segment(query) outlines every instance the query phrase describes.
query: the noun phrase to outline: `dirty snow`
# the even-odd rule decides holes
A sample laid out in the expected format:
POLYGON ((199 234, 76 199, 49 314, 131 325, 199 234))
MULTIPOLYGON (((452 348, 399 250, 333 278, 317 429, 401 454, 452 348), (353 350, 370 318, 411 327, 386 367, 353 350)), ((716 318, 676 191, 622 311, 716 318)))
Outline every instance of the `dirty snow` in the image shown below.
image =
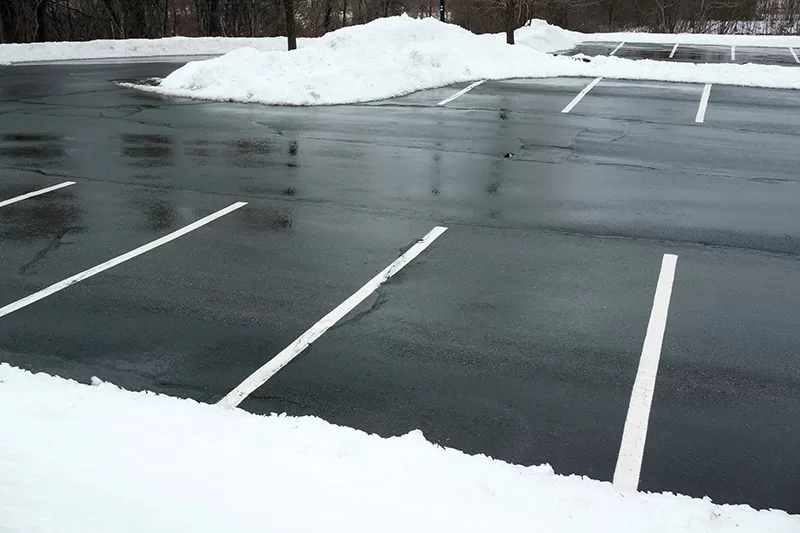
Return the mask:
POLYGON ((303 532, 461 532, 514 531, 648 533, 742 532, 795 533, 800 530, 800 518, 780 511, 758 511, 746 506, 728 506, 671 494, 619 493, 609 484, 580 477, 555 475, 549 466, 523 467, 432 445, 418 432, 386 439, 309 417, 261 416, 151 393, 131 393, 97 380, 89 386, 0 364, 0 531, 31 533, 252 532, 258 531, 303 532))

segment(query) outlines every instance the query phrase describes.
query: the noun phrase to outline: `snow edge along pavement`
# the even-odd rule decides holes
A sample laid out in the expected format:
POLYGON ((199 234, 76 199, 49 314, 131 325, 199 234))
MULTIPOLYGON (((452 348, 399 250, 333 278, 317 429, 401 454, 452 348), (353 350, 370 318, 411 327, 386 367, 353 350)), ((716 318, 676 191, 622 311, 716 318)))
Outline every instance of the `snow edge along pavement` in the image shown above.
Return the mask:
POLYGON ((589 531, 623 533, 726 532, 795 533, 800 527, 800 517, 780 511, 757 511, 744 505, 717 505, 708 500, 670 494, 618 493, 611 484, 582 477, 556 475, 549 466, 524 467, 431 444, 417 430, 401 437, 386 438, 331 424, 314 417, 262 416, 147 392, 129 392, 95 379, 90 386, 0 364, 0 416, 7 430, 0 433, 0 525, 15 531, 38 531, 42 533, 161 532, 191 529, 197 533, 263 531, 265 502, 269 502, 269 526, 276 531, 372 532, 379 523, 381 531, 529 531, 532 523, 551 533, 589 531))

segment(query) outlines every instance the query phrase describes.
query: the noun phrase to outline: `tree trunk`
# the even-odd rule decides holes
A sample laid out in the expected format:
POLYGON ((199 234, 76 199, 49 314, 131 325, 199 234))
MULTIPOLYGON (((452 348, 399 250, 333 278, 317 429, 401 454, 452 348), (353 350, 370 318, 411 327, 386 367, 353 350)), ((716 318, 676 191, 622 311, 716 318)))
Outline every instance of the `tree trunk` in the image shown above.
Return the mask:
POLYGON ((220 12, 219 0, 208 0, 209 10, 208 9, 209 22, 208 20, 209 35, 214 36, 222 36, 222 28, 220 12))
POLYGON ((164 5, 163 18, 163 22, 162 37, 169 36, 169 18, 170 4, 170 0, 165 0, 164 5))
POLYGON ((130 26, 126 33, 129 37, 136 38, 146 38, 150 36, 147 22, 146 11, 146 6, 143 0, 134 0, 129 6, 130 11, 128 19, 130 22, 130 26))
POLYGON ((48 4, 48 0, 40 0, 36 7, 35 13, 36 17, 36 29, 34 37, 34 42, 43 42, 47 41, 46 14, 48 4))
POLYGON ((324 14, 323 25, 323 33, 329 32, 331 28, 332 16, 332 5, 331 0, 326 0, 326 5, 324 14))
POLYGON ((0 42, 5 42, 10 43, 16 40, 16 11, 12 0, 0 0, 0 42))
POLYGON ((514 36, 516 23, 516 0, 507 0, 506 9, 506 32, 507 44, 513 45, 515 42, 514 36))
POLYGON ((286 25, 288 45, 288 50, 295 50, 297 47, 296 36, 296 32, 293 0, 283 0, 286 18, 286 25))

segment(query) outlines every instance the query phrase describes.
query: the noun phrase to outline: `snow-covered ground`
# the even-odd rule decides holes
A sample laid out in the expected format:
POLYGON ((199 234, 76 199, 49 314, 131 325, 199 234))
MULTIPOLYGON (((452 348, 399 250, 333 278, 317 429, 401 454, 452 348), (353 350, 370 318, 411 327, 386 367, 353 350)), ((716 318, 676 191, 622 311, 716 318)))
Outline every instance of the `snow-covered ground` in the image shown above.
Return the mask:
POLYGON ((402 16, 376 20, 364 25, 345 28, 328 34, 294 52, 263 52, 250 48, 243 48, 211 60, 191 62, 169 75, 157 86, 142 89, 178 97, 284 105, 323 105, 353 103, 391 98, 421 90, 484 79, 535 78, 570 76, 738 85, 760 87, 800 89, 800 68, 747 64, 700 64, 628 59, 600 56, 584 62, 572 58, 544 53, 541 49, 559 48, 578 41, 580 36, 540 22, 520 31, 520 45, 508 46, 499 35, 476 35, 458 26, 442 23, 435 19, 416 19, 402 16))
MULTIPOLYGON (((179 37, 157 39, 100 40, 81 42, 57 42, 22 44, 0 44, 0 65, 9 64, 77 60, 174 57, 197 56, 218 56, 239 48, 248 47, 263 51, 285 50, 286 46, 286 38, 226 38, 204 37, 197 38, 179 37)), ((299 46, 303 46, 308 39, 299 39, 299 46)))
POLYGON ((609 484, 581 477, 555 475, 549 466, 523 467, 432 445, 419 432, 388 439, 329 424, 317 418, 265 417, 150 393, 131 393, 103 383, 89 386, 0 364, 0 531, 7 533, 125 533, 190 531, 194 533, 283 532, 481 532, 548 532, 679 533, 722 532, 797 533, 800 529, 800 516, 739 506, 715 505, 711 501, 669 494, 619 493, 609 484))

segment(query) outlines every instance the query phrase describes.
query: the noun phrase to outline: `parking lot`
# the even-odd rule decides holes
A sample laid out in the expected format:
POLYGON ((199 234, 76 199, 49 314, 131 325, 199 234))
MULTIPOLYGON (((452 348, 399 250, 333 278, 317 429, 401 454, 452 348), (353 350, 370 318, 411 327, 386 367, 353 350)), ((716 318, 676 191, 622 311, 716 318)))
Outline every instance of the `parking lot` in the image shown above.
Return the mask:
POLYGON ((612 481, 665 256, 677 256, 638 488, 800 512, 800 327, 799 149, 800 100, 793 91, 613 80, 563 79, 486 81, 453 99, 468 83, 371 104, 317 108, 282 108, 170 99, 117 86, 113 82, 165 76, 179 65, 167 63, 16 66, 0 72, 0 361, 88 382, 93 375, 127 388, 217 402, 436 227, 446 230, 241 404, 246 410, 314 416, 388 437, 420 428, 431 442, 520 464, 552 463, 556 472, 612 481), (58 189, 21 200, 23 195, 60 185, 58 189))
POLYGON ((704 45, 683 44, 681 43, 669 44, 621 42, 617 43, 597 42, 585 42, 571 50, 563 52, 567 55, 583 54, 589 56, 610 55, 631 59, 645 59, 700 63, 735 63, 739 64, 752 63, 767 65, 794 66, 800 66, 800 50, 790 47, 775 47, 704 45))

